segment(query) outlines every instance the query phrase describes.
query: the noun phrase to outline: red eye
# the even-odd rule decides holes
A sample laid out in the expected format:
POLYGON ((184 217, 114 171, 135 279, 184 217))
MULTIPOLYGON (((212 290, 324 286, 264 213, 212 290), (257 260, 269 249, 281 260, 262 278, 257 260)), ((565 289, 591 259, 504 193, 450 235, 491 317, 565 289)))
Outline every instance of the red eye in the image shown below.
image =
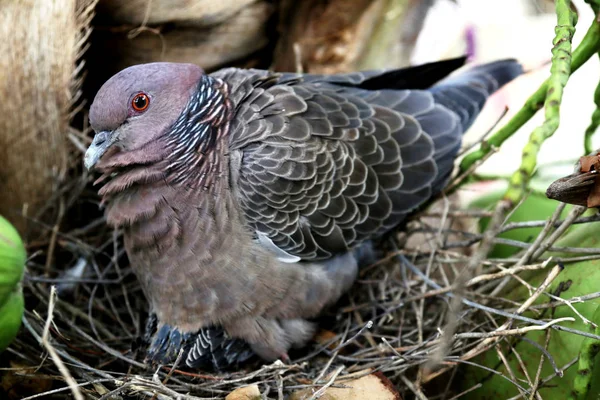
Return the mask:
POLYGON ((138 112, 142 112, 146 110, 148 108, 150 101, 149 97, 145 94, 144 93, 140 93, 136 95, 135 95, 131 103, 134 110, 138 112))

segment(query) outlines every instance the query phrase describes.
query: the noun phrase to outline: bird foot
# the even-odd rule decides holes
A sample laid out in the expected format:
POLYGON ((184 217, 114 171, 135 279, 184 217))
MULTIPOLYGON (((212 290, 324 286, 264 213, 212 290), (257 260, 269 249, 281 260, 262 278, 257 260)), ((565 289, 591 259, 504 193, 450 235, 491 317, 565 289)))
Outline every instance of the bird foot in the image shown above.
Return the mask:
POLYGON ((187 351, 189 346, 190 339, 194 336, 192 333, 181 333, 178 329, 165 324, 158 327, 157 331, 152 338, 147 353, 145 361, 163 365, 173 363, 177 358, 181 350, 187 351))
POLYGON ((247 361, 255 355, 249 344, 242 339, 229 337, 222 327, 207 327, 202 329, 194 336, 194 342, 186 358, 186 364, 190 367, 196 368, 200 367, 217 371, 225 370, 243 363, 247 361))
POLYGON ((291 364, 291 360, 288 354, 286 353, 284 353, 280 355, 280 360, 285 364, 291 364))
POLYGON ((167 365, 175 362, 182 348, 184 352, 181 364, 193 368, 199 368, 216 371, 226 370, 245 362, 255 355, 249 344, 241 339, 229 337, 222 327, 204 327, 197 332, 183 333, 176 328, 169 325, 158 324, 156 315, 151 313, 147 321, 144 335, 141 339, 141 343, 147 350, 145 361, 155 364, 167 365))

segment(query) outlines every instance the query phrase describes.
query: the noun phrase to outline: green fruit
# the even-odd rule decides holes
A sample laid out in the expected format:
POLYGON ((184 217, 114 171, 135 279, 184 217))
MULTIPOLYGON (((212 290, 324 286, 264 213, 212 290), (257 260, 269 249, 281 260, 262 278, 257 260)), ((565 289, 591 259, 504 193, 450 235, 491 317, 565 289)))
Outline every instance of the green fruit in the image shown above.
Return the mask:
POLYGON ((26 252, 22 241, 16 229, 4 218, 0 216, 0 305, 1 307, 21 280, 23 275, 26 258, 26 252))
POLYGON ((20 285, 9 294, 4 304, 0 306, 0 352, 5 350, 15 338, 21 325, 22 316, 24 312, 24 300, 22 291, 20 285))
MULTIPOLYGON (((552 283, 546 291, 567 299, 597 292, 600 285, 600 260, 590 260, 574 263, 566 264, 564 269, 552 283)), ((481 382, 481 386, 464 397, 468 399, 502 399, 511 397, 519 394, 514 385, 501 377, 475 367, 468 367, 463 370, 464 374, 459 390, 470 388, 481 382)), ((558 367, 562 368, 590 345, 583 336, 551 329, 548 350, 558 367)), ((578 366, 576 364, 564 372, 564 377, 555 377, 538 391, 544 400, 558 400, 569 399, 574 389, 582 384, 575 379, 578 375, 578 366)), ((569 233, 556 242, 556 246, 583 247, 600 247, 600 223, 591 223, 572 227, 569 233)), ((535 378, 541 354, 540 350, 528 342, 514 338, 508 338, 514 349, 520 356, 531 379, 535 378)), ((540 316, 528 311, 524 315, 531 318, 551 318, 574 317, 574 322, 561 322, 563 326, 587 332, 594 332, 568 306, 562 306, 547 310, 540 316)), ((600 299, 595 299, 580 303, 573 303, 574 308, 586 318, 600 325, 598 310, 600 306, 600 299)), ((500 346, 517 380, 528 388, 527 379, 516 357, 507 344, 501 341, 500 346)), ((470 361, 497 370, 506 376, 510 375, 493 349, 470 361)), ((528 290, 518 283, 505 289, 499 296, 520 304, 529 297, 528 290)), ((539 286, 545 278, 549 269, 521 273, 520 277, 535 287, 539 286)), ((524 336, 544 347, 547 333, 543 331, 532 331, 524 336)), ((552 375, 554 371, 550 363, 545 359, 540 377, 544 378, 552 375)), ((534 304, 548 303, 549 298, 542 294, 534 304)), ((592 382, 600 383, 600 377, 597 368, 593 368, 594 378, 592 382)), ((588 353, 588 364, 598 363, 588 353)), ((552 254, 545 254, 545 259, 552 254)), ((520 327, 524 323, 517 322, 520 327)))
POLYGON ((24 300, 22 290, 20 283, 23 275, 26 258, 26 252, 22 241, 17 231, 7 220, 0 216, 0 352, 4 351, 12 341, 16 335, 21 325, 21 320, 24 310, 24 300))

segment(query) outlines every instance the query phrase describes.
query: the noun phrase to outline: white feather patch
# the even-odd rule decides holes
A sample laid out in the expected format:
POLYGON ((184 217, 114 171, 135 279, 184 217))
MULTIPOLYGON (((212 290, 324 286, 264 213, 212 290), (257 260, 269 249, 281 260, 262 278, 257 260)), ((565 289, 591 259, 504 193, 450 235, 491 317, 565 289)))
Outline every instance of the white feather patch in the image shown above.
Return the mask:
POLYGON ((300 257, 292 255, 283 250, 275 245, 273 241, 267 236, 259 232, 257 232, 258 239, 258 243, 273 254, 280 261, 286 263, 295 263, 300 261, 301 259, 300 257))

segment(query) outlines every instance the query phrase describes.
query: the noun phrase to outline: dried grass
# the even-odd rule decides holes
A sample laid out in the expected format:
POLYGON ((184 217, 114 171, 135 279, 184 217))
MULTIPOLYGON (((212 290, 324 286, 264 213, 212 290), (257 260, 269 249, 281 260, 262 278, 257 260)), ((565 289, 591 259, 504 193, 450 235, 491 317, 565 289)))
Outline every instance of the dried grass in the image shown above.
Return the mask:
POLYGON ((78 103, 80 92, 82 64, 80 60, 89 30, 89 23, 95 0, 47 0, 43 1, 27 0, 2 0, 0 7, 0 82, 0 121, 0 193, 9 194, 0 196, 0 212, 12 220, 23 231, 25 220, 13 220, 24 209, 35 209, 52 194, 56 187, 48 183, 61 181, 67 170, 68 139, 69 123, 78 103))

